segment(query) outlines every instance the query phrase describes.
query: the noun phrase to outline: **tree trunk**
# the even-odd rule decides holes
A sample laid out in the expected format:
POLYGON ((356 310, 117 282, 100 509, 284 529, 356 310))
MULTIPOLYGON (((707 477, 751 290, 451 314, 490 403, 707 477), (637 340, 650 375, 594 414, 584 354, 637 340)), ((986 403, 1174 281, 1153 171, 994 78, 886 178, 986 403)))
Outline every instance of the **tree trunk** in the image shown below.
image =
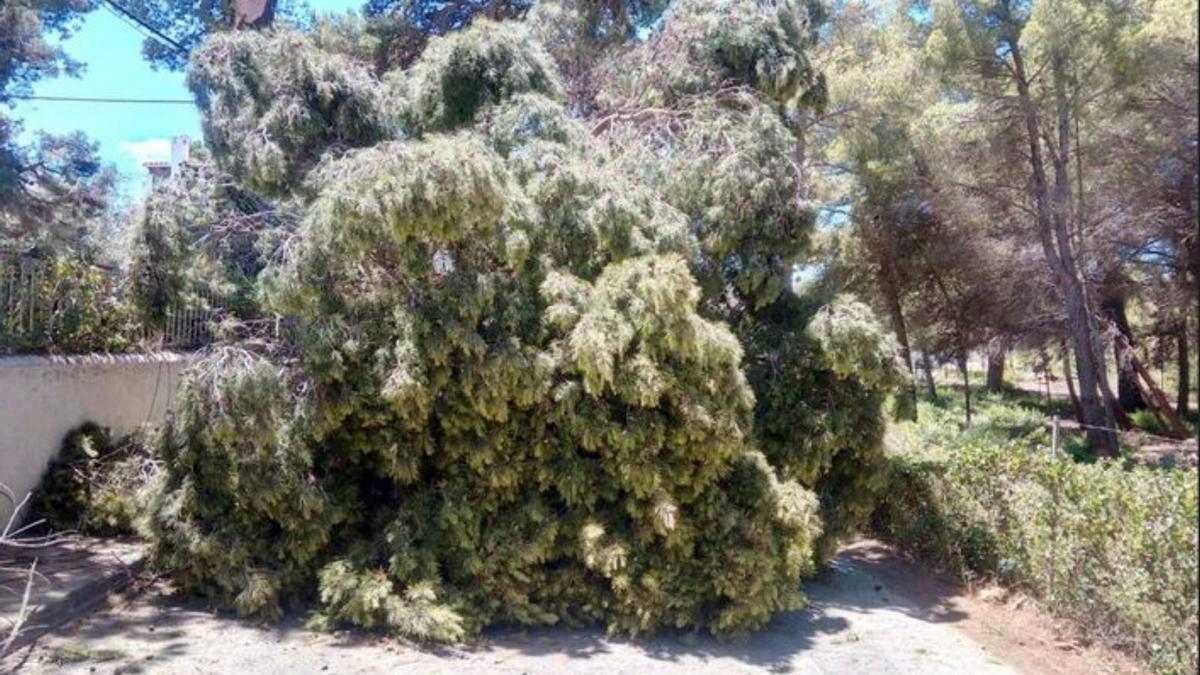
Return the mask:
POLYGON ((993 353, 989 353, 987 359, 987 367, 986 382, 987 390, 991 393, 1000 393, 1003 389, 1004 384, 1005 354, 1003 350, 997 350, 993 353))
POLYGON ((933 374, 933 367, 931 358, 927 349, 921 349, 921 356, 922 368, 927 395, 932 399, 936 400, 938 396, 935 382, 933 374))
POLYGON ((1077 422, 1083 423, 1082 407, 1075 387, 1070 365, 1070 347, 1064 342, 1062 352, 1062 359, 1063 363, 1064 377, 1075 418, 1077 422))
MULTIPOLYGON (((1107 381, 1107 364, 1105 357, 1104 343, 1102 339, 1096 346, 1095 351, 1098 356, 1098 367, 1102 376, 1098 381, 1109 418, 1109 426, 1124 429, 1132 429, 1134 425, 1131 419, 1125 411, 1107 381)), ((1130 350, 1127 354, 1134 354, 1130 350)), ((1114 345, 1114 353, 1116 349, 1114 345)))
POLYGON ((1124 297, 1114 295, 1106 298, 1101 305, 1102 314, 1116 326, 1127 341, 1114 340, 1113 344, 1118 376, 1117 381, 1117 399, 1122 409, 1127 412, 1132 412, 1145 409, 1146 403, 1137 384, 1137 376, 1130 361, 1128 349, 1123 346, 1126 342, 1131 348, 1134 343, 1126 311, 1126 301, 1124 297))
POLYGON ((1167 425, 1169 434, 1177 439, 1184 439, 1189 437, 1190 433, 1171 407, 1165 394, 1152 378, 1150 374, 1135 357, 1133 364, 1145 385, 1147 397, 1151 400, 1156 411, 1167 425))
POLYGON ((1051 387, 1052 372, 1051 359, 1044 347, 1039 352, 1040 365, 1045 387, 1045 409, 1050 410, 1053 401, 1051 387))
POLYGON ((893 331, 896 336, 901 355, 910 373, 915 375, 906 325, 897 291, 890 281, 885 280, 880 283, 888 310, 893 331))
POLYGON ((1023 114, 1032 176, 1027 187, 1035 207, 1038 236, 1055 283, 1063 300, 1068 329, 1075 346, 1076 369, 1078 373, 1080 408, 1090 447, 1098 456, 1118 456, 1119 450, 1112 412, 1098 394, 1108 389, 1105 374, 1097 357, 1098 335, 1085 290, 1076 269, 1068 225, 1070 214, 1070 185, 1066 164, 1070 149, 1069 110, 1065 88, 1065 57, 1060 54, 1052 55, 1051 71, 1054 81, 1059 140, 1057 153, 1051 148, 1056 180, 1052 195, 1045 169, 1038 112, 1031 95, 1021 47, 1016 38, 1007 42, 1013 62, 1013 74, 1023 114))
POLYGON ((1133 429, 1135 425, 1107 383, 1107 364, 1104 359, 1103 345, 1105 336, 1112 342, 1114 353, 1121 353, 1121 358, 1134 372, 1134 386, 1138 388, 1143 401, 1148 401, 1146 392, 1137 376, 1138 358, 1128 338, 1117 329, 1113 323, 1106 318, 1098 317, 1101 324, 1098 330, 1100 339, 1096 347, 1096 352, 1099 356, 1099 366, 1101 378, 1098 382, 1109 417, 1109 426, 1118 426, 1122 429, 1133 429))
POLYGON ((1086 301, 1081 285, 1077 279, 1067 279, 1064 284, 1068 290, 1067 296, 1068 323, 1075 345, 1074 351, 1076 371, 1078 375, 1080 408, 1086 429, 1090 447, 1097 455, 1115 457, 1120 454, 1115 431, 1115 420, 1111 410, 1104 401, 1104 393, 1107 389, 1102 363, 1098 362, 1089 313, 1086 307, 1086 301))
POLYGON ((961 350, 957 358, 958 366, 963 383, 965 410, 965 426, 969 428, 972 423, 971 394, 969 379, 968 361, 965 352, 961 350))
POLYGON ((916 404, 917 396, 915 380, 916 376, 906 325, 896 285, 890 275, 880 274, 880 285, 887 307, 893 331, 896 336, 901 354, 910 375, 909 385, 906 390, 913 403, 912 414, 916 415, 916 404))
POLYGON ((229 3, 228 16, 233 29, 245 28, 264 29, 270 27, 274 19, 276 8, 276 0, 234 0, 229 3))
MULTIPOLYGON (((1170 435, 1180 439, 1187 438, 1190 434, 1172 408, 1165 394, 1154 380, 1149 372, 1130 348, 1130 361, 1136 373, 1139 377, 1138 383, 1144 387, 1143 394, 1158 415, 1167 426, 1170 435)), ((1125 337, 1114 331, 1116 340, 1124 342, 1125 337)))
MULTIPOLYGON (((1185 259, 1178 267, 1188 272, 1179 276, 1184 292, 1184 297, 1192 298, 1193 304, 1196 298, 1200 297, 1200 236, 1195 236, 1194 230, 1185 236, 1180 247, 1180 253, 1185 259)), ((1180 404, 1180 415, 1186 415, 1189 407, 1182 405, 1188 402, 1190 386, 1200 385, 1200 371, 1200 367, 1195 371, 1196 379, 1191 378, 1192 372, 1189 367, 1190 347, 1187 335, 1189 329, 1188 312, 1197 309, 1195 303, 1189 308, 1185 307, 1181 317, 1178 364, 1180 391, 1178 397, 1180 404)), ((1185 222, 1196 223, 1198 215, 1196 209, 1200 201, 1197 191, 1200 186, 1195 179, 1184 181, 1186 187, 1185 198, 1181 200, 1187 217, 1185 222)), ((1187 153, 1190 161, 1191 176, 1200 175, 1200 154, 1190 149, 1187 153)), ((1197 338, 1196 344, 1200 344, 1200 329, 1192 336, 1197 338)), ((1200 386, 1195 391, 1200 404, 1200 386)))
POLYGON ((1178 386, 1176 411, 1178 416, 1183 417, 1189 414, 1190 367, 1189 362, 1189 350, 1187 320, 1185 316, 1181 322, 1177 337, 1177 374, 1178 386))

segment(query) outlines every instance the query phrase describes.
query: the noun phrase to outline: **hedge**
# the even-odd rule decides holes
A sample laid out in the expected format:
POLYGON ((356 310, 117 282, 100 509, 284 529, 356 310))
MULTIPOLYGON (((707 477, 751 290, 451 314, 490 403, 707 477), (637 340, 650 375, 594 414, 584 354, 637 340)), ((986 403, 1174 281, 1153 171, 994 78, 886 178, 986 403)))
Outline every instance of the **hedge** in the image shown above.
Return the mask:
POLYGON ((915 557, 968 577, 989 576, 1033 594, 1058 615, 1077 621, 1088 634, 1143 658, 1159 673, 1180 673, 1197 671, 1197 476, 1194 470, 1137 467, 1129 469, 1116 461, 1082 464, 1062 454, 1052 456, 1040 433, 1007 443, 971 442, 949 449, 937 445, 913 449, 888 457, 884 495, 871 520, 874 531, 915 557))

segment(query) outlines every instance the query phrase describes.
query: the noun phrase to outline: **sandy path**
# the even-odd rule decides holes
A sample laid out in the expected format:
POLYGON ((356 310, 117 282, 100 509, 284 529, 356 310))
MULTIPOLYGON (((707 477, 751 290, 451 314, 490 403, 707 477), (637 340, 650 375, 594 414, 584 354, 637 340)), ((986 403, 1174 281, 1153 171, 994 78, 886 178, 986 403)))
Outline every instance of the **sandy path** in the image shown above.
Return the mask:
MULTIPOLYGON (((330 635, 307 632, 296 620, 268 627, 216 616, 198 606, 163 597, 154 590, 134 596, 48 636, 20 655, 23 672, 109 673, 116 672, 271 675, 299 673, 425 673, 480 672, 545 674, 570 673, 791 673, 1004 674, 1020 672, 1084 673, 1105 670, 1092 654, 1037 645, 1033 654, 1008 653, 1019 646, 977 615, 988 613, 986 602, 977 607, 956 596, 954 587, 906 564, 885 547, 869 540, 845 549, 825 578, 809 585, 810 609, 777 617, 768 628, 742 644, 725 644, 694 635, 668 636, 636 641, 610 638, 595 630, 546 629, 490 631, 479 644, 466 648, 421 649, 385 639, 351 633, 330 635), (1052 661, 1079 661, 1065 670, 1038 668, 1048 649, 1052 661)), ((996 608, 1011 620, 1011 608, 996 608)))

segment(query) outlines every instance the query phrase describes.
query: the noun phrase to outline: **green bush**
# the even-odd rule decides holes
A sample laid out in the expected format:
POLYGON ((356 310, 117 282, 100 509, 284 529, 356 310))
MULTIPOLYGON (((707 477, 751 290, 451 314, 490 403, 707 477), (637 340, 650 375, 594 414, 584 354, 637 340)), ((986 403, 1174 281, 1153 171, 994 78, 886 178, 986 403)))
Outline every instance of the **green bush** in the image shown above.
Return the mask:
MULTIPOLYGON (((1159 414, 1149 409, 1145 409, 1129 413, 1129 417, 1136 428, 1152 434, 1163 436, 1171 436, 1172 432, 1167 424, 1159 414)), ((1191 415, 1181 415, 1181 421, 1193 437, 1197 434, 1198 425, 1191 415)))
POLYGON ((272 249, 271 242, 286 235, 291 219, 285 208, 273 208, 264 199, 234 186, 228 177, 217 170, 211 158, 199 149, 167 182, 156 186, 143 202, 140 216, 133 226, 125 269, 125 301, 131 315, 144 327, 169 333, 174 315, 191 313, 193 317, 208 316, 212 321, 261 319, 263 315, 257 301, 255 279, 264 266, 263 257, 272 249))
POLYGON ((148 482, 154 468, 139 437, 131 436, 113 440, 108 430, 93 423, 85 423, 65 436, 61 450, 47 468, 34 495, 30 510, 34 518, 44 519, 47 527, 53 531, 71 530, 93 535, 113 535, 132 534, 141 509, 141 490, 148 482))
MULTIPOLYGON (((1116 462, 1079 463, 1064 455, 1051 457, 1042 431, 1000 443, 993 438, 979 431, 976 438, 945 445, 909 445, 906 452, 887 457, 886 488, 871 521, 875 531, 914 556, 964 576, 990 576, 1031 592, 1057 613, 1077 621, 1089 632, 1146 658, 1158 672, 1196 672, 1197 662, 1197 477, 1195 471, 1125 468, 1116 462)), ((911 433, 910 438, 937 435, 942 424, 924 417, 925 433, 911 433)), ((997 416, 1012 418, 1013 409, 997 416)))
POLYGON ((131 345, 130 314, 112 291, 109 274, 95 266, 65 257, 29 257, 24 264, 34 266, 37 271, 23 284, 17 284, 17 259, 0 258, 0 352, 73 354, 127 350, 131 345))

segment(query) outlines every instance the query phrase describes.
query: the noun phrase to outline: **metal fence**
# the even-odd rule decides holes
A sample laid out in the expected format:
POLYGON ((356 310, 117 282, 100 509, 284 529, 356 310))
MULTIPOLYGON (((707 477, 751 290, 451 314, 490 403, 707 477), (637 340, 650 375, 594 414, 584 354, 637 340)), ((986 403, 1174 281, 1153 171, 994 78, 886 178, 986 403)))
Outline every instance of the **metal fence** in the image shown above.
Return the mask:
POLYGON ((169 307, 163 328, 151 328, 135 320, 124 304, 122 281, 117 271, 100 266, 32 256, 0 254, 0 353, 42 352, 103 351, 110 345, 121 344, 128 348, 146 347, 186 350, 199 348, 214 341, 212 326, 225 314, 220 297, 210 290, 193 292, 188 302, 169 307))
POLYGON ((45 294, 38 292, 48 273, 47 265, 42 260, 25 257, 0 257, 0 329, 3 335, 30 335, 36 332, 39 327, 48 324, 50 309, 39 298, 45 294))
POLYGON ((213 326, 225 313, 218 296, 210 290, 193 291, 191 302, 184 304, 179 302, 168 309, 164 326, 161 330, 142 326, 142 341, 173 349, 189 350, 199 348, 210 343, 214 340, 213 326))

